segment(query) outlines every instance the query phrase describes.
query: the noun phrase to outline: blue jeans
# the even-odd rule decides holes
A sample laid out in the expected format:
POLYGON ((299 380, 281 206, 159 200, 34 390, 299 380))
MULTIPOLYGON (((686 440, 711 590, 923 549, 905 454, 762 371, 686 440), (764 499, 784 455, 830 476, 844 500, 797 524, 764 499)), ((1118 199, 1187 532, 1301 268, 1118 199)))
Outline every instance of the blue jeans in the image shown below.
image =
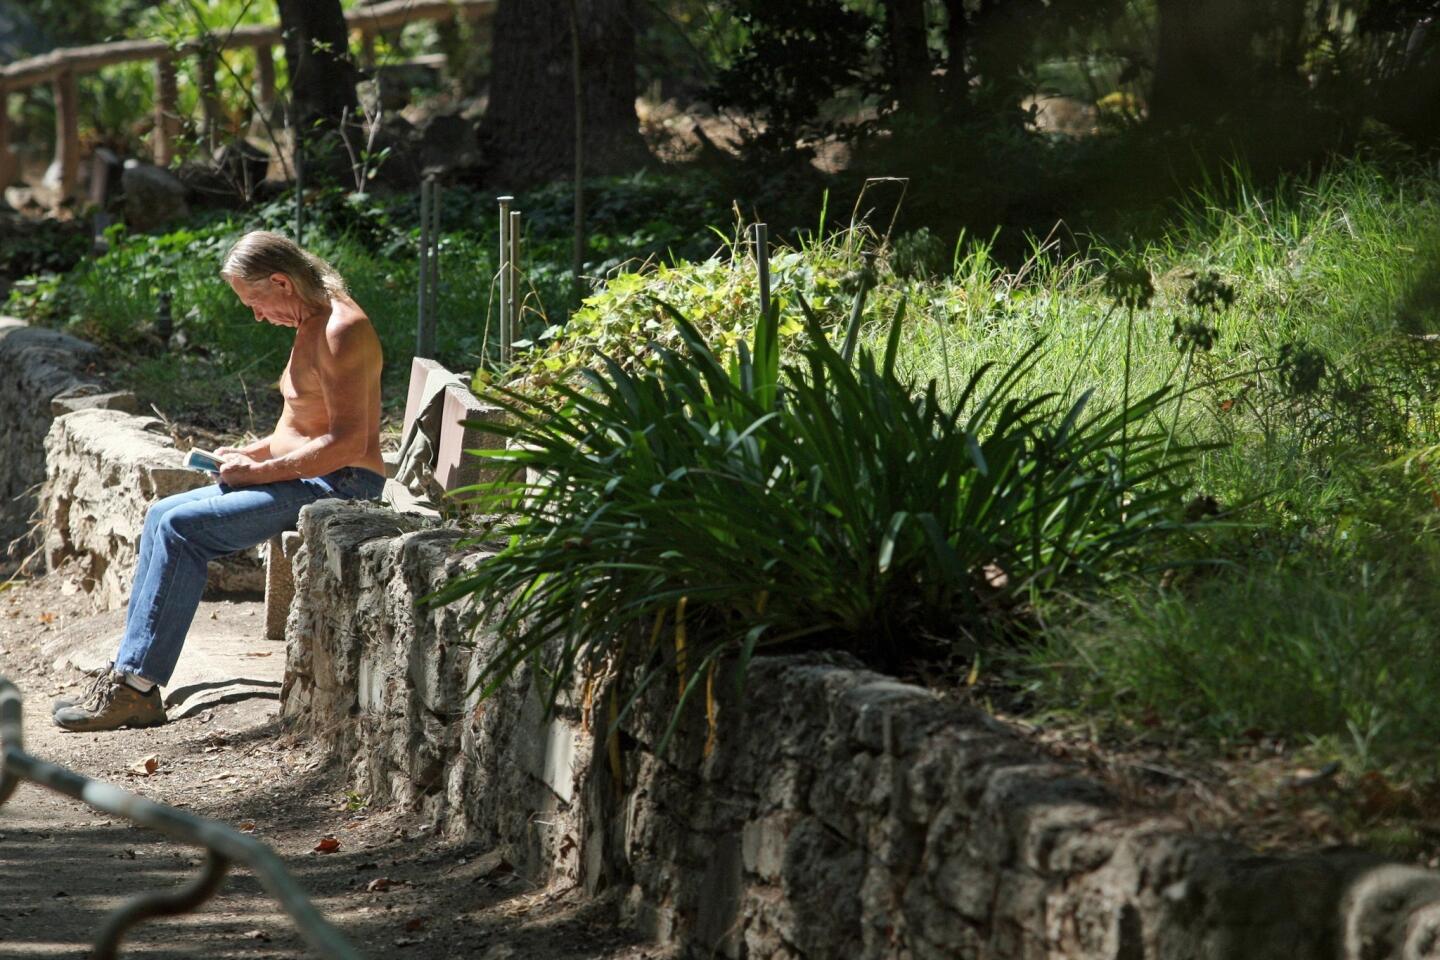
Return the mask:
POLYGON ((295 529, 301 507, 325 498, 376 499, 383 490, 385 478, 371 470, 349 466, 317 478, 286 481, 247 487, 212 485, 164 498, 149 507, 139 545, 139 555, 127 611, 125 631, 114 668, 164 685, 169 681, 203 592, 210 560, 259 544, 285 530, 295 529))

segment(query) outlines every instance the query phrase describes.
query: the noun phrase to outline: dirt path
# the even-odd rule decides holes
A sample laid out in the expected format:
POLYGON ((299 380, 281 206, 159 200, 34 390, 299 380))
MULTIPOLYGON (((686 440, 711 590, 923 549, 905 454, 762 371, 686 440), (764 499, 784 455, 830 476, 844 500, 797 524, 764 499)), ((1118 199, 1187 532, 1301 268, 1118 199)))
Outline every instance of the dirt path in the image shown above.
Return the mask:
MULTIPOLYGON (((113 635, 117 616, 87 614, 86 601, 58 577, 46 577, 0 593, 0 674, 18 684, 26 698, 26 748, 33 755, 258 835, 277 851, 320 908, 367 957, 575 960, 639 960, 669 956, 616 924, 611 903, 582 901, 576 890, 542 888, 518 875, 489 850, 433 839, 427 826, 400 809, 376 809, 343 789, 332 760, 282 732, 275 690, 259 678, 207 704, 186 703, 184 718, 154 730, 76 735, 57 730, 49 721, 50 697, 74 688, 79 675, 54 654, 59 638, 72 645, 113 635), (329 835, 340 843, 331 854, 314 850, 329 835)), ((0 958, 83 958, 103 916, 133 892, 176 886, 196 874, 201 854, 27 783, 0 811, 0 958)), ((236 872, 217 896, 192 915, 140 925, 126 940, 122 956, 156 958, 295 958, 309 955, 286 917, 249 874, 236 872)), ((203 606, 195 630, 209 623, 259 624, 258 603, 223 603, 203 606)))

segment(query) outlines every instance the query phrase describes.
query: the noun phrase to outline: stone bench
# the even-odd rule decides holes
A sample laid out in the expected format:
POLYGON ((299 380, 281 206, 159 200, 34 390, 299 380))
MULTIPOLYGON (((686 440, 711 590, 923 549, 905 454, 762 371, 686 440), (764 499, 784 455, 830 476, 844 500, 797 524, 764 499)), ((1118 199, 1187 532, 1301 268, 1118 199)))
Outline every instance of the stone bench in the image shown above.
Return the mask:
MULTIPOLYGON (((500 409, 483 403, 469 389, 466 380, 431 359, 413 358, 399 452, 386 456, 387 480, 381 502, 397 513, 418 516, 439 523, 446 508, 462 509, 460 501, 445 502, 447 494, 485 479, 484 463, 464 452, 468 450, 497 447, 501 440, 482 425, 501 416, 500 409)), ((300 533, 291 530, 271 539, 266 552, 265 595, 266 638, 283 640, 286 622, 294 594, 293 558, 301 543, 300 533)))

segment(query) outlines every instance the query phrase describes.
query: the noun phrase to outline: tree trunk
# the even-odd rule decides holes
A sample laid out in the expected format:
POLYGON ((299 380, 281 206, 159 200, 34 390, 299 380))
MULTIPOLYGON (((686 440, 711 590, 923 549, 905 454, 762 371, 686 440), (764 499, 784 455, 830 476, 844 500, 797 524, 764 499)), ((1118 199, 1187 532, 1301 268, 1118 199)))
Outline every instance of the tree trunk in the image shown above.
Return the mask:
POLYGON ((895 96, 902 108, 918 108, 924 110, 932 106, 931 66, 927 40, 928 32, 925 0, 887 0, 885 10, 893 85, 895 96))
POLYGON ((1149 105, 1150 116, 1158 125, 1171 126, 1182 123, 1206 124, 1228 113, 1241 112, 1254 92, 1255 64, 1251 48, 1251 0, 1158 0, 1159 30, 1155 70, 1149 105))
POLYGON ((311 136, 309 129, 318 122, 322 127, 337 128, 344 111, 353 116, 357 107, 355 88, 358 75, 349 54, 348 31, 339 0, 277 0, 284 39, 284 48, 290 72, 290 91, 295 119, 306 128, 305 137, 311 136))
MULTIPOLYGON (((500 0, 495 18, 491 98, 484 125, 486 138, 496 158, 495 177, 507 187, 573 176, 575 149, 575 112, 573 66, 568 0, 500 0)), ((632 169, 648 158, 639 130, 635 107, 635 25, 633 0, 576 0, 580 18, 581 58, 584 64, 584 162, 588 176, 632 169)))
POLYGON ((969 23, 965 0, 944 0, 946 15, 945 39, 946 43, 946 90, 951 93, 968 91, 969 69, 966 59, 968 51, 969 33, 969 23))
POLYGON ((1274 0, 1272 19, 1277 36, 1276 40, 1278 48, 1275 64, 1276 76, 1286 82, 1298 82, 1305 53, 1307 0, 1274 0))
POLYGON ((1047 8, 1043 0, 981 0, 968 27, 972 75, 978 76, 980 84, 976 97, 982 106, 1001 115, 1011 114, 1018 119, 1019 102, 1027 91, 1024 74, 1039 19, 1045 15, 1047 8))

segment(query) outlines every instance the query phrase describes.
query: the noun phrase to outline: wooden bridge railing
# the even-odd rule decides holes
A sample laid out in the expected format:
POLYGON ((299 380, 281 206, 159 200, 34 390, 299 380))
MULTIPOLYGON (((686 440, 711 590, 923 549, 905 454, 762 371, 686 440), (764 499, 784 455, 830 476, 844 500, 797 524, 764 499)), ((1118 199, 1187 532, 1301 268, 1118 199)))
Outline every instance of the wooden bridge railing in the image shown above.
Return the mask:
MULTIPOLYGON (((212 143, 220 122, 215 82, 215 46, 193 41, 176 48, 160 40, 132 40, 55 50, 43 55, 0 66, 0 191, 12 182, 19 166, 10 144, 9 95, 47 82, 54 85, 56 124, 55 165, 59 172, 60 200, 74 196, 79 172, 78 102, 77 78, 115 64, 153 59, 155 65, 154 134, 152 143, 155 163, 164 166, 172 160, 179 123, 176 60, 192 54, 201 57, 201 101, 205 135, 212 143)), ((349 28, 360 34, 363 49, 371 51, 375 34, 418 20, 447 19, 459 13, 476 19, 492 15, 496 0, 393 0, 356 9, 345 15, 349 28)), ((283 41, 279 26, 242 25, 218 37, 222 49, 253 48, 256 54, 256 103, 267 112, 276 98, 273 47, 283 41)))

